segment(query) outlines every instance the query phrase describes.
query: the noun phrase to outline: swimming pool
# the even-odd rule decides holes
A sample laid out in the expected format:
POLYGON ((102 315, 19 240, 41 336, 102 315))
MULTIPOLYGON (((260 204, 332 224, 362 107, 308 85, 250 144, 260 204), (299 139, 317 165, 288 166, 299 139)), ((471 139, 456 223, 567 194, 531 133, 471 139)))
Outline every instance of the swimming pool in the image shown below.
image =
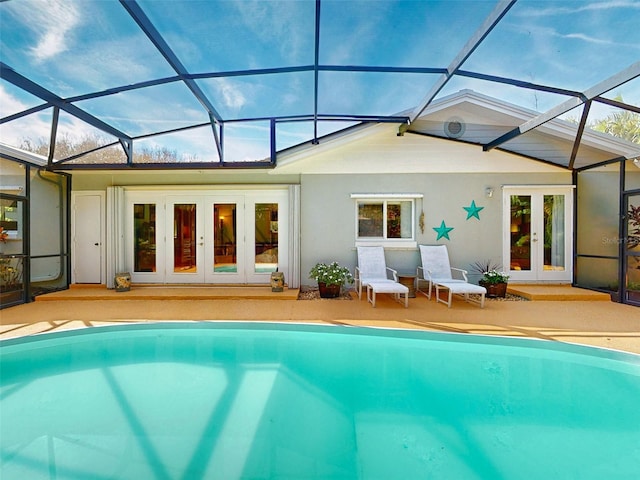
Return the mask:
POLYGON ((186 323, 182 322, 104 327, 1 341, 0 440, 0 477, 8 479, 327 479, 544 479, 633 478, 640 464, 640 356, 555 342, 416 331, 310 325, 239 322, 186 323))

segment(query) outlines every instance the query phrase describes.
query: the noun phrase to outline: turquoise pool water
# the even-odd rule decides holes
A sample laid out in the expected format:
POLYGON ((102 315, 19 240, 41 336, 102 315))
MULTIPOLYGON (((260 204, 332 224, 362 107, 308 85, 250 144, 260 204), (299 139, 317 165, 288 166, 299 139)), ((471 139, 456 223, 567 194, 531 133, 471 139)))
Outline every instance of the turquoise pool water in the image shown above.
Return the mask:
POLYGON ((1 479, 378 479, 600 479, 636 478, 640 469, 640 356, 612 351, 543 341, 363 328, 257 323, 186 323, 182 322, 103 327, 1 342, 0 439, 1 479))

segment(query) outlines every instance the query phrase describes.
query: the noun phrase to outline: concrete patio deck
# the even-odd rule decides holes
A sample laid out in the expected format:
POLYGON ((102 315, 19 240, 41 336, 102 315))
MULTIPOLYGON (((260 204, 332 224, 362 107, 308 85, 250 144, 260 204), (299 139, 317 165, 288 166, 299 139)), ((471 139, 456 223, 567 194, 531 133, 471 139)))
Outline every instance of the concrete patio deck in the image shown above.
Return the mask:
POLYGON ((92 288, 74 288, 37 297, 38 301, 0 310, 0 340, 39 333, 134 322, 177 321, 255 321, 319 323, 346 326, 366 326, 386 328, 419 329, 449 332, 526 337, 583 344, 627 351, 640 354, 640 308, 611 302, 601 295, 593 297, 593 292, 565 287, 551 295, 553 290, 550 286, 531 301, 513 301, 487 300, 484 310, 455 298, 451 309, 421 295, 409 300, 409 308, 405 308, 386 295, 380 295, 375 309, 365 300, 329 300, 325 299, 297 300, 297 289, 275 294, 265 287, 235 289, 178 287, 164 288, 134 288, 129 292, 116 292, 99 286, 92 288))

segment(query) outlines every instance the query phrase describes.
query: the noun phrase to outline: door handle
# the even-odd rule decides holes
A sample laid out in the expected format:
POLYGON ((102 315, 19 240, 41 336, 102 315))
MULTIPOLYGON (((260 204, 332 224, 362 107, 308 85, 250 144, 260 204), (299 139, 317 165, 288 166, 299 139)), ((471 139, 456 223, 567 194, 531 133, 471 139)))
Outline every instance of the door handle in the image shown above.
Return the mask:
POLYGON ((99 243, 94 243, 95 246, 99 246, 99 243))

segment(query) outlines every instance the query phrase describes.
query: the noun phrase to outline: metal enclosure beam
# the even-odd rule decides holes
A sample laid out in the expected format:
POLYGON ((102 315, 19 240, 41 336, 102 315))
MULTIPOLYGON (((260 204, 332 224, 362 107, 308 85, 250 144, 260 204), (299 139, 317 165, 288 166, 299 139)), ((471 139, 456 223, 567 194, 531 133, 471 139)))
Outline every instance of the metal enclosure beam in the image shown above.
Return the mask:
POLYGON ((0 77, 11 83, 19 88, 72 115, 92 126, 108 133, 120 139, 130 139, 130 137, 123 132, 106 123, 74 105, 69 103, 43 87, 21 75, 4 63, 0 61, 0 77))
POLYGON ((315 16, 314 55, 314 101, 313 124, 313 135, 312 144, 318 144, 318 131, 317 127, 318 119, 319 71, 319 64, 320 20, 321 2, 320 0, 316 0, 315 16))
POLYGON ((159 51, 200 103, 205 109, 212 120, 212 126, 214 130, 214 138, 221 161, 222 161, 222 148, 215 130, 215 124, 221 121, 221 117, 213 105, 208 98, 193 79, 189 78, 189 73, 181 62, 140 7, 135 0, 120 0, 120 2, 134 20, 159 51))
POLYGON ((587 121, 591 105, 591 100, 585 104, 581 118, 579 123, 577 132, 572 150, 568 164, 568 169, 573 170, 578 151, 580 146, 583 133, 586 126, 587 121))
POLYGON ((435 84, 414 110, 410 117, 410 122, 414 122, 422 113, 451 78, 467 59, 500 21, 517 0, 501 0, 480 27, 468 41, 448 67, 447 72, 438 79, 435 84))
POLYGON ((526 122, 518 127, 490 142, 483 146, 484 151, 488 151, 506 142, 540 126, 552 120, 576 107, 589 101, 608 91, 640 76, 640 62, 636 62, 625 69, 599 83, 585 91, 580 98, 572 98, 526 122))

